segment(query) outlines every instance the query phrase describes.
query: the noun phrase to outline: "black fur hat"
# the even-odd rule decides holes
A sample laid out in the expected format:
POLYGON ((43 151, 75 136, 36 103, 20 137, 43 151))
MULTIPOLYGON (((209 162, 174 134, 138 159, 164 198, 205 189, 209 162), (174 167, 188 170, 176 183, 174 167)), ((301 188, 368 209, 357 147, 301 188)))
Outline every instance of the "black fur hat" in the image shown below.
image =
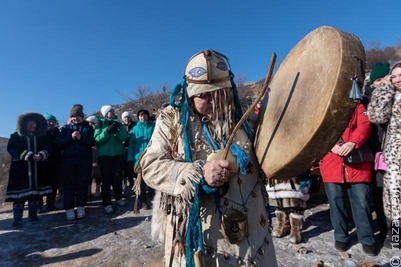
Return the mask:
POLYGON ((28 133, 27 128, 27 123, 30 121, 35 121, 37 124, 35 135, 37 136, 41 136, 46 134, 47 127, 47 121, 43 115, 38 113, 34 113, 33 112, 29 113, 22 114, 18 117, 17 126, 17 130, 18 134, 22 136, 26 136, 30 134, 28 133))

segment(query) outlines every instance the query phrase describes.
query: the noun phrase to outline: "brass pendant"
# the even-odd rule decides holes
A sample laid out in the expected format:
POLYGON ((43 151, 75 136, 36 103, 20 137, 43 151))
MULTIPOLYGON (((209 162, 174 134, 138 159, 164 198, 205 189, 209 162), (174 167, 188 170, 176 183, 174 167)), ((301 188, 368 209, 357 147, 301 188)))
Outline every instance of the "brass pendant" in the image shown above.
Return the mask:
POLYGON ((237 210, 233 209, 229 209, 224 213, 222 218, 221 229, 224 236, 232 244, 237 244, 241 242, 248 234, 248 220, 247 215, 237 210))

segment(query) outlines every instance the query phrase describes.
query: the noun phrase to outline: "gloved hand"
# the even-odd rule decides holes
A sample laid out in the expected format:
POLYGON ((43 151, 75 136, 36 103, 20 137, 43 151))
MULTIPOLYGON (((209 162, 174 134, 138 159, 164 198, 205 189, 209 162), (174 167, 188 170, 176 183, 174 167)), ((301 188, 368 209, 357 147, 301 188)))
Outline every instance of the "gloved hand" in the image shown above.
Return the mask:
POLYGON ((107 131, 109 133, 114 133, 116 132, 116 128, 118 128, 118 123, 116 122, 114 122, 108 126, 107 131))
POLYGON ((113 130, 113 134, 114 132, 115 134, 119 132, 120 128, 119 126, 121 126, 116 122, 115 126, 113 130))

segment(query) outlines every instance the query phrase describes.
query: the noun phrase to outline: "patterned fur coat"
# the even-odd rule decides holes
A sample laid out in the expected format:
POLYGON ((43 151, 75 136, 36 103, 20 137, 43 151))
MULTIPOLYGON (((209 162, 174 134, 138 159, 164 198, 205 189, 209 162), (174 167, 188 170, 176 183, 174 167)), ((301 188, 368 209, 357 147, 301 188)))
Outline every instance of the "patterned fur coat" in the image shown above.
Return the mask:
POLYGON ((383 178, 383 195, 384 199, 383 203, 386 217, 387 217, 393 220, 401 220, 401 135, 401 92, 395 89, 393 84, 385 82, 382 83, 373 91, 371 100, 368 106, 368 115, 371 122, 374 123, 381 124, 388 123, 387 133, 385 137, 384 151, 387 170, 383 178))

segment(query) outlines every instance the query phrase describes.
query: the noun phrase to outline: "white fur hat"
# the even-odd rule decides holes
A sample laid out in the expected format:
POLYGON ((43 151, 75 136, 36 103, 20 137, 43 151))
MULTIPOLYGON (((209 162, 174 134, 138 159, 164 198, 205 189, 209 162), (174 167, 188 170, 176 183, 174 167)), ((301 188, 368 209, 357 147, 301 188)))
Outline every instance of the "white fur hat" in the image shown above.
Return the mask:
POLYGON ((132 120, 132 115, 130 111, 126 111, 124 112, 123 112, 121 117, 122 119, 126 117, 130 117, 132 120))
POLYGON ((105 105, 101 107, 101 113, 103 116, 104 118, 108 112, 114 108, 110 105, 105 105))
POLYGON ((95 116, 93 115, 88 117, 87 116, 86 121, 96 124, 98 123, 98 118, 95 116))

